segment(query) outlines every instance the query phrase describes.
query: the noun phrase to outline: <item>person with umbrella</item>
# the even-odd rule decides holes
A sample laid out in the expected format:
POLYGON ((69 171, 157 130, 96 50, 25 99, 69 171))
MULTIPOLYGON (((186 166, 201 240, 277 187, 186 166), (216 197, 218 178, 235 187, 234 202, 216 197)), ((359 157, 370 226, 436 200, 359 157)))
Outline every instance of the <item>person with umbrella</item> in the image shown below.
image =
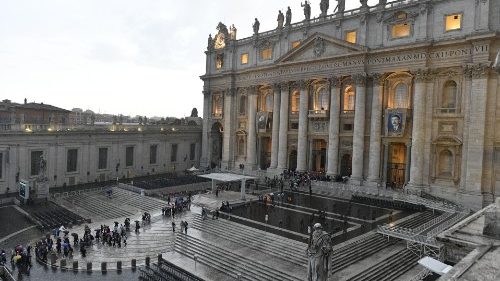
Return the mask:
POLYGON ((140 220, 135 220, 136 225, 135 228, 135 232, 138 233, 140 228, 139 221, 140 220))
POLYGON ((78 238, 78 234, 76 233, 72 233, 71 236, 73 236, 73 242, 75 246, 77 245, 79 240, 78 238))

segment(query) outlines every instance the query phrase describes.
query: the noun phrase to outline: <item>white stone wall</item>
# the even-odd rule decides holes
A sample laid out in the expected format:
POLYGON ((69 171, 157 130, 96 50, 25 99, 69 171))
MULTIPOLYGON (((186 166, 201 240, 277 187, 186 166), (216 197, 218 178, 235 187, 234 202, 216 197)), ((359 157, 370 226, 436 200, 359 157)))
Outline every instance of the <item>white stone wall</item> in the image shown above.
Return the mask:
POLYGON ((2 165, 3 172, 0 181, 0 193, 6 192, 8 187, 11 193, 17 189, 16 176, 19 172, 19 179, 27 179, 34 180, 37 176, 31 176, 31 151, 39 150, 43 151, 44 157, 47 161, 47 176, 49 180, 50 187, 59 186, 70 183, 70 178, 74 178, 76 183, 83 183, 99 181, 102 174, 108 180, 118 177, 129 177, 168 172, 181 172, 193 165, 199 168, 201 153, 201 127, 193 127, 187 130, 179 130, 175 132, 95 132, 89 131, 85 132, 73 131, 69 132, 17 133, 6 133, 0 135, 0 150, 3 154, 2 165), (67 149, 78 149, 77 172, 67 172, 67 149), (108 147, 108 160, 106 169, 98 170, 98 151, 100 147, 108 147), (132 167, 125 167, 125 151, 127 146, 134 146, 134 162, 132 167), (153 143, 157 145, 157 164, 150 164, 150 147, 153 143), (173 143, 178 144, 177 161, 171 163, 171 148, 173 143), (196 144, 195 159, 190 161, 190 147, 192 143, 196 144), (116 163, 121 163, 117 172, 116 163))

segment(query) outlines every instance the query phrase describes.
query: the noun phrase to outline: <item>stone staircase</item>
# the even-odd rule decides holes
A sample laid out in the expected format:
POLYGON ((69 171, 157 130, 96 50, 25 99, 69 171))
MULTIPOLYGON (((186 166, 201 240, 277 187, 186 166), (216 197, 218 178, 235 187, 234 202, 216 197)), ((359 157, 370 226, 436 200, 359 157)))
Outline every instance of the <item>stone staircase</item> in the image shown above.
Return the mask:
POLYGON ((238 280, 259 281, 272 281, 276 280, 291 281, 298 281, 302 279, 292 275, 279 269, 248 258, 242 255, 234 253, 231 251, 220 247, 203 240, 187 235, 180 234, 176 236, 175 245, 175 250, 184 255, 191 257, 197 256, 197 261, 201 263, 223 272, 228 275, 234 278, 241 278, 238 280))
POLYGON ((359 261, 360 261, 369 257, 373 254, 383 249, 395 244, 399 240, 393 239, 389 241, 381 235, 374 233, 361 239, 343 246, 337 249, 334 249, 334 253, 332 257, 332 274, 340 271, 359 261))
POLYGON ((397 280, 398 278, 417 265, 417 261, 419 260, 419 257, 407 249, 397 251, 389 255, 385 258, 365 269, 349 277, 346 281, 371 281, 375 280, 380 281, 390 281, 397 280))
POLYGON ((405 220, 399 223, 396 223, 393 227, 403 228, 408 229, 415 229, 428 222, 440 216, 442 214, 439 212, 425 211, 416 216, 413 217, 407 220, 405 220))
POLYGON ((194 215, 191 227, 216 236, 223 234, 226 239, 242 246, 252 248, 258 251, 264 251, 268 254, 276 258, 295 264, 295 265, 305 267, 307 263, 307 261, 304 253, 307 247, 306 244, 283 238, 283 237, 268 233, 266 233, 267 239, 263 239, 261 231, 240 224, 227 221, 223 219, 216 220, 208 219, 203 221, 200 215, 194 215))
POLYGON ((164 201, 154 198, 146 196, 142 196, 136 193, 118 188, 113 188, 111 199, 106 196, 104 191, 97 191, 80 194, 76 194, 61 198, 60 204, 73 207, 75 206, 80 208, 91 215, 96 216, 102 219, 109 219, 127 217, 146 211, 150 212, 155 211, 159 211, 167 204, 164 201))

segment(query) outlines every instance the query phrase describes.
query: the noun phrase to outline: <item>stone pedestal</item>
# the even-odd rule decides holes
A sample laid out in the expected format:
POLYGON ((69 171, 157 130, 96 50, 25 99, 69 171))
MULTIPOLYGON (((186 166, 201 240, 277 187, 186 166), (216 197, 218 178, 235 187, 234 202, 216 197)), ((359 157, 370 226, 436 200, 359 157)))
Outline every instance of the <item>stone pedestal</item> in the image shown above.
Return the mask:
POLYGON ((489 236, 499 239, 500 239, 500 198, 497 198, 495 206, 484 213, 485 217, 484 227, 483 230, 483 234, 489 236))

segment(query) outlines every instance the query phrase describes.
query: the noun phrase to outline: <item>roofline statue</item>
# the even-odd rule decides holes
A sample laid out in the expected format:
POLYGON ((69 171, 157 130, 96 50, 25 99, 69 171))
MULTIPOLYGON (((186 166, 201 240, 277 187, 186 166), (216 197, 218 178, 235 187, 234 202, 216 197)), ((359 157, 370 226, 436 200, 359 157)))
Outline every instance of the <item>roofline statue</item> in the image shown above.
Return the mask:
POLYGON ((344 13, 345 9, 345 0, 337 0, 337 6, 334 10, 334 14, 335 12, 340 13, 344 13))
POLYGON ((311 14, 311 10, 310 3, 306 0, 304 4, 301 1, 301 7, 305 8, 304 9, 304 11, 305 21, 309 21, 310 19, 311 14))

